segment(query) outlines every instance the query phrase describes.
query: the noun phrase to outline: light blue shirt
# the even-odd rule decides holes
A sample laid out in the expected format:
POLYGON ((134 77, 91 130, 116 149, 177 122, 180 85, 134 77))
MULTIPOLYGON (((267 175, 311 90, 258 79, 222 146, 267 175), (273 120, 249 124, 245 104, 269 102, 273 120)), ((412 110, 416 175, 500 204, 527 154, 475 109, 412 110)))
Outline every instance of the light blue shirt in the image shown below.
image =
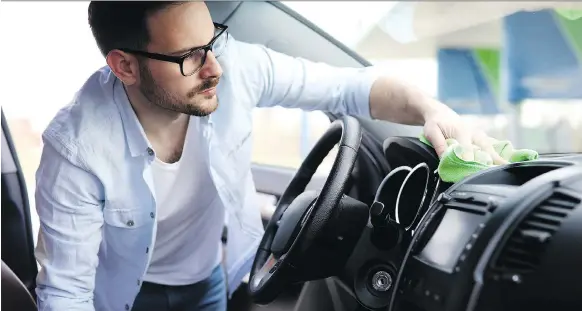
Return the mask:
MULTIPOLYGON (((43 133, 44 146, 40 165, 36 175, 36 204, 40 225, 36 256, 41 268, 37 280, 38 310, 95 310, 104 311, 130 310, 151 260, 156 232, 156 200, 151 168, 155 156, 120 82, 106 66, 93 74, 68 105, 60 110, 43 133)), ((376 76, 370 69, 333 67, 283 55, 261 46, 234 41, 231 37, 226 50, 219 60, 224 72, 217 91, 220 106, 211 116, 200 118, 202 136, 199 156, 207 160, 212 180, 227 216, 228 236, 226 263, 227 279, 231 295, 249 270, 263 232, 251 170, 252 130, 252 108, 278 106, 369 117, 369 93, 376 76)))

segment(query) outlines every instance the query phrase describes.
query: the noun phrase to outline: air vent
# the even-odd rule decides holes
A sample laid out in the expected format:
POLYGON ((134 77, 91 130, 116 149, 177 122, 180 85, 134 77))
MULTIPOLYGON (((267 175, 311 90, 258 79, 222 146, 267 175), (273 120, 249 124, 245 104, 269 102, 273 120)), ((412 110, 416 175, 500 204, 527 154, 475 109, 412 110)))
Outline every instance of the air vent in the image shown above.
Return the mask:
POLYGON ((574 208, 580 204, 581 200, 566 190, 557 189, 554 193, 537 207, 531 211, 529 215, 522 221, 510 237, 500 255, 495 266, 499 270, 510 273, 525 273, 533 271, 540 262, 542 255, 552 236, 559 228, 562 222, 574 208))
POLYGON ((469 192, 461 191, 453 191, 450 195, 450 200, 446 203, 446 207, 464 211, 481 215, 485 215, 488 212, 489 202, 485 199, 490 196, 469 192))

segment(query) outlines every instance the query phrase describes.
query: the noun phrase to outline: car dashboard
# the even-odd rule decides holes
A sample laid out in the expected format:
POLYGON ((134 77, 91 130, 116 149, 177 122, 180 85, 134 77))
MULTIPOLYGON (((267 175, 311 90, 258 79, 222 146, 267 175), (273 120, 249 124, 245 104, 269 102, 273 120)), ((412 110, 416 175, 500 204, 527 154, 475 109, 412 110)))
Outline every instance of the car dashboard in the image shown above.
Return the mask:
POLYGON ((344 273, 338 277, 353 288, 353 295, 363 307, 373 310, 513 310, 544 306, 564 310, 581 305, 582 287, 574 275, 582 275, 578 261, 582 256, 582 251, 577 242, 582 236, 582 162, 582 155, 571 155, 498 166, 481 171, 454 184, 443 183, 437 175, 438 159, 433 150, 416 139, 404 137, 392 137, 384 142, 384 152, 392 169, 378 188, 374 202, 370 208, 370 220, 347 263, 344 273))

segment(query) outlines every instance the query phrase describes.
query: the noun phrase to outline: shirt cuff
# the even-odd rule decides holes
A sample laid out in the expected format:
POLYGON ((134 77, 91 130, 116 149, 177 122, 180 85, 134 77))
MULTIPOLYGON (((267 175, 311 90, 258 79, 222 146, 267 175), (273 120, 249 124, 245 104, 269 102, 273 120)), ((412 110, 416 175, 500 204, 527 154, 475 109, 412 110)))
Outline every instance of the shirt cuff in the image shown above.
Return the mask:
POLYGON ((359 70, 355 78, 356 79, 352 85, 352 89, 349 93, 354 97, 349 99, 354 105, 348 105, 348 114, 351 115, 372 119, 370 108, 370 94, 372 86, 377 79, 382 75, 377 69, 372 66, 368 66, 359 70))

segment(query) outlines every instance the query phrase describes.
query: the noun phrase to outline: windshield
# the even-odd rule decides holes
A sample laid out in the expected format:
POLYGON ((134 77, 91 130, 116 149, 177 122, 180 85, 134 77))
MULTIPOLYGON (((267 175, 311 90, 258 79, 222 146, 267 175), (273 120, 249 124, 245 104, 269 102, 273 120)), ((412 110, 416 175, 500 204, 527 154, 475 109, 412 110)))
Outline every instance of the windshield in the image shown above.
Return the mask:
POLYGON ((283 3, 389 74, 409 81, 433 96, 437 97, 495 138, 511 140, 515 146, 535 149, 541 153, 582 152, 582 20, 580 11, 574 10, 582 7, 580 3, 558 3, 558 8, 548 8, 537 2, 510 2, 506 3, 480 2, 341 2, 337 1, 307 2, 284 1, 283 3), (333 14, 320 14, 332 7, 333 14))

